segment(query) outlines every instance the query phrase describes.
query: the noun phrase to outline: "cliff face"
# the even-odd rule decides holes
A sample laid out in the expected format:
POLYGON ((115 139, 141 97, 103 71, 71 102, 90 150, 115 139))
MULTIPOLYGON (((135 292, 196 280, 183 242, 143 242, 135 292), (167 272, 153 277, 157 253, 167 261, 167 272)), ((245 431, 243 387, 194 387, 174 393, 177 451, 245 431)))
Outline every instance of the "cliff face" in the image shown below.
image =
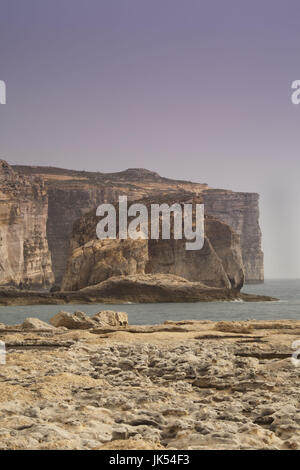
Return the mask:
POLYGON ((245 272, 245 281, 249 283, 256 282, 263 282, 264 278, 264 273, 263 254, 261 246, 261 232, 259 224, 259 195, 254 193, 247 193, 227 191, 225 190, 209 189, 203 191, 202 195, 205 207, 205 211, 217 219, 226 223, 240 236, 242 255, 245 272))
POLYGON ((124 240, 121 242, 118 240, 92 240, 81 246, 74 249, 69 257, 65 273, 62 284, 62 291, 75 291, 91 285, 98 284, 114 276, 144 274, 145 272, 145 267, 148 257, 147 243, 143 240, 124 240))
POLYGON ((196 195, 202 195, 206 213, 230 226, 240 237, 246 282, 262 282, 264 277, 263 270, 263 254, 261 248, 261 234, 259 224, 259 216, 258 195, 253 193, 245 193, 211 189, 205 184, 201 184, 167 179, 161 177, 157 174, 143 169, 132 169, 117 173, 109 174, 77 171, 46 167, 13 167, 22 174, 42 176, 46 184, 49 200, 49 214, 47 226, 47 235, 56 284, 61 284, 67 262, 69 249, 69 242, 74 222, 87 212, 96 208, 100 203, 116 201, 119 195, 126 194, 129 200, 136 200, 143 197, 151 197, 158 198, 167 194, 171 196, 181 191, 187 191, 196 195))
POLYGON ((243 285, 244 281, 244 270, 239 236, 227 225, 210 217, 205 217, 205 241, 202 250, 188 251, 185 248, 185 240, 148 240, 149 261, 146 266, 146 273, 157 273, 174 274, 191 281, 203 282, 205 285, 215 287, 227 287, 236 289, 240 289, 243 285))
POLYGON ((55 283, 60 286, 65 271, 68 256, 70 239, 74 222, 84 215, 88 211, 109 200, 117 200, 119 193, 108 188, 99 188, 82 184, 80 188, 76 185, 64 187, 48 187, 49 207, 49 212, 47 226, 47 235, 52 262, 53 271, 55 278, 55 283))
POLYGON ((48 214, 48 207, 47 192, 41 179, 34 177, 24 177, 15 172, 5 161, 1 160, 0 165, 0 285, 10 285, 32 287, 46 287, 53 283, 53 276, 50 256, 46 234, 46 226, 48 214))
MULTIPOLYGON (((150 240, 96 240, 96 226, 99 220, 93 211, 85 216, 74 225, 73 233, 70 246, 70 254, 61 289, 68 291, 81 289, 87 286, 98 284, 114 276, 124 276, 148 274, 155 274, 176 275, 190 281, 201 282, 207 286, 213 287, 241 289, 244 281, 244 275, 239 236, 226 224, 217 220, 206 217, 205 222, 205 239, 203 249, 187 251, 185 245, 186 239, 176 240, 172 237, 168 240, 162 239, 150 240)), ((147 204, 145 200, 142 200, 149 210, 150 203, 162 203, 161 199, 156 201, 152 199, 147 204)), ((175 200, 169 201, 171 204, 184 198, 183 194, 179 193, 175 200)), ((117 220, 118 218, 118 208, 116 204, 117 220)), ((149 216, 149 234, 151 229, 149 216)), ((189 198, 190 194, 184 197, 189 198)))
POLYGON ((208 185, 181 181, 176 181, 161 177, 156 173, 143 169, 138 168, 110 174, 59 169, 60 168, 42 167, 14 166, 15 170, 22 174, 31 175, 37 175, 43 178, 47 187, 49 204, 49 213, 47 225, 47 235, 56 285, 60 285, 65 271, 68 257, 70 240, 73 224, 82 216, 102 203, 117 201, 119 195, 126 194, 129 200, 135 200, 150 195, 169 194, 176 193, 180 190, 187 190, 198 194, 208 185))

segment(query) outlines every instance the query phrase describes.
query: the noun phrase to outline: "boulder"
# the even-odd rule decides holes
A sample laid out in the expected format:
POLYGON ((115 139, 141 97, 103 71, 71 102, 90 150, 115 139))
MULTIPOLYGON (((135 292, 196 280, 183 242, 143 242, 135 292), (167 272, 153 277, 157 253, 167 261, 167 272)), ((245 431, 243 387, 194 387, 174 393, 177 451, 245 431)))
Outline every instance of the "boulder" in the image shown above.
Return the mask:
POLYGON ((87 316, 84 312, 78 311, 72 314, 71 313, 62 311, 56 314, 50 321, 51 325, 58 327, 64 327, 68 329, 89 329, 97 327, 126 327, 128 324, 128 317, 127 313, 123 312, 116 312, 107 310, 109 311, 101 311, 96 314, 92 317, 87 316))
POLYGON ((128 317, 127 313, 123 312, 117 312, 111 311, 107 310, 109 311, 103 311, 99 312, 92 317, 92 320, 97 323, 97 326, 111 326, 115 327, 124 326, 128 326, 128 317))
POLYGON ((50 322, 52 326, 59 327, 65 327, 69 329, 85 329, 94 328, 95 324, 92 319, 83 312, 78 311, 72 314, 68 312, 61 311, 51 318, 50 322))
POLYGON ((252 324, 248 324, 244 322, 234 321, 220 321, 216 323, 215 328, 218 331, 232 333, 236 333, 247 334, 252 332, 253 328, 252 324))
POLYGON ((54 328, 55 327, 47 323, 36 318, 34 318, 30 317, 25 319, 21 326, 22 330, 53 330, 54 328))

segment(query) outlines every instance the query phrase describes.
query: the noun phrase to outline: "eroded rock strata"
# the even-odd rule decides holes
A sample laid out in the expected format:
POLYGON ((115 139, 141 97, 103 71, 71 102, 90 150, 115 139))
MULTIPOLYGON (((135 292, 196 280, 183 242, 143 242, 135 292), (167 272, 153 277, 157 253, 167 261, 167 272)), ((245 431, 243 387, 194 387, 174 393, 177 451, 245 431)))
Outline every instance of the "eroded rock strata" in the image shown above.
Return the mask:
MULTIPOLYGON (((62 291, 73 291, 102 282, 114 276, 126 276, 141 274, 173 274, 192 282, 201 282, 210 287, 241 289, 244 282, 244 270, 239 236, 226 224, 210 217, 205 217, 204 231, 205 237, 203 249, 197 250, 186 250, 186 238, 175 240, 172 234, 169 240, 162 239, 136 240, 126 239, 98 240, 96 236, 96 227, 99 220, 93 210, 74 224, 70 245, 70 253, 62 285, 62 291)), ((183 201, 188 202, 201 203, 201 197, 197 201, 188 193, 187 195, 180 192, 167 199, 170 205, 183 201)), ((148 215, 152 203, 161 203, 161 199, 152 198, 139 200, 148 207, 148 215)), ((151 219, 149 215, 148 232, 151 232, 151 219)), ((116 212, 118 221, 118 205, 116 205, 116 212)))
POLYGON ((38 329, 31 318, 32 330, 20 325, 9 327, 1 324, 0 340, 5 341, 7 350, 7 364, 1 365, 0 400, 0 449, 9 449, 237 449, 300 449, 300 415, 299 368, 291 362, 291 343, 300 336, 300 322, 291 320, 269 321, 225 322, 196 321, 168 322, 162 325, 110 328, 101 327, 82 330, 69 330, 65 328, 38 329))
POLYGON ((203 191, 202 195, 207 213, 211 215, 215 218, 227 224, 240 236, 242 255, 245 273, 245 281, 249 283, 263 282, 264 278, 264 269, 263 254, 261 244, 261 232, 259 224, 259 195, 255 193, 237 192, 214 189, 208 189, 203 191))
POLYGON ((207 184, 201 184, 164 178, 155 173, 142 169, 130 169, 122 172, 109 174, 92 172, 66 170, 57 168, 43 167, 15 166, 15 170, 22 174, 39 175, 45 180, 49 199, 49 214, 47 228, 47 234, 52 260, 55 282, 60 285, 62 280, 67 262, 69 244, 73 223, 87 212, 102 203, 116 201, 119 195, 126 194, 131 201, 146 197, 160 198, 162 196, 175 194, 179 191, 197 196, 202 195, 204 201, 206 214, 212 216, 228 225, 240 236, 243 262, 245 271, 246 282, 263 282, 263 254, 261 248, 261 234, 259 224, 259 196, 254 193, 245 193, 213 189, 209 188, 207 184))
POLYGON ((41 177, 23 176, 16 172, 4 161, 0 159, 0 285, 14 285, 18 287, 46 287, 52 285, 54 278, 52 270, 51 260, 46 233, 46 227, 48 215, 48 201, 47 192, 41 177))

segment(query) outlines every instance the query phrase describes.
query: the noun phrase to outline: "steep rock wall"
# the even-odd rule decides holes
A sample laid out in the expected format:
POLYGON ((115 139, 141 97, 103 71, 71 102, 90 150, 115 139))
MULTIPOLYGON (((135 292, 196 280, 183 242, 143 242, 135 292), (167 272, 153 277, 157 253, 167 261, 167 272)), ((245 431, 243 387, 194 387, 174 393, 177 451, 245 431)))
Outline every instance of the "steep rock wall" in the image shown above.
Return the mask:
POLYGON ((197 195, 202 194, 206 213, 230 226, 241 237, 242 255, 246 282, 263 282, 264 277, 263 254, 261 247, 261 233, 259 223, 259 194, 236 192, 225 190, 211 189, 205 184, 194 183, 167 179, 147 170, 139 169, 130 169, 122 172, 109 174, 76 171, 47 167, 33 167, 23 166, 14 168, 23 174, 42 176, 45 180, 49 196, 49 214, 47 228, 47 234, 56 284, 61 284, 68 257, 69 243, 74 222, 91 209, 95 209, 100 203, 116 201, 119 195, 125 194, 132 200, 151 195, 158 197, 164 194, 171 194, 179 190, 184 190, 197 195))
POLYGON ((48 205, 47 192, 41 179, 34 177, 24 177, 15 172, 5 161, 0 160, 0 285, 8 285, 32 287, 47 287, 53 283, 53 276, 50 256, 46 234, 46 226, 48 214, 48 205))
POLYGON ((264 269, 263 254, 261 246, 261 232, 259 224, 259 195, 255 193, 233 192, 233 191, 213 189, 208 189, 203 191, 202 195, 206 213, 227 224, 240 236, 242 255, 245 272, 245 281, 249 283, 256 282, 263 282, 264 278, 264 269))
MULTIPOLYGON (((146 240, 96 240, 96 226, 99 220, 93 211, 85 216, 75 223, 70 245, 70 254, 62 285, 62 289, 67 291, 79 289, 102 282, 114 276, 145 274, 173 274, 191 281, 201 282, 208 286, 215 287, 240 289, 244 281, 244 274, 239 237, 227 224, 206 216, 205 223, 205 239, 203 248, 199 250, 185 250, 186 239, 174 240, 171 234, 171 239, 146 240)), ((183 194, 179 193, 176 201, 183 199, 183 194)), ((143 200, 148 207, 148 214, 152 199, 148 204, 143 200)), ((116 204, 117 220, 118 218, 118 208, 116 204)), ((149 234, 151 229, 149 216, 149 234)), ((185 195, 187 199, 191 195, 185 195)))
MULTIPOLYGON (((245 275, 245 282, 263 282, 264 278, 263 252, 261 246, 261 232, 259 224, 259 195, 254 193, 246 193, 209 189, 202 192, 195 188, 196 194, 201 193, 205 207, 205 213, 229 225, 240 237, 245 275)), ((49 220, 47 229, 49 245, 52 256, 53 268, 57 283, 60 284, 66 267, 69 244, 73 224, 77 219, 90 210, 95 208, 102 203, 116 201, 119 195, 126 194, 130 200, 134 199, 137 195, 135 191, 130 188, 100 188, 82 185, 82 188, 70 189, 64 188, 60 189, 54 188, 49 188, 49 220)), ((147 194, 156 195, 158 191, 151 189, 140 192, 139 197, 147 194)))
POLYGON ((74 222, 84 215, 88 211, 109 200, 117 200, 119 192, 103 188, 99 188, 82 184, 81 187, 76 186, 67 188, 51 187, 48 188, 49 203, 49 213, 47 227, 47 235, 52 262, 53 271, 55 278, 55 284, 60 285, 66 268, 69 250, 70 239, 74 222))
POLYGON ((174 274, 191 281, 202 282, 208 286, 219 287, 232 287, 239 290, 243 285, 244 281, 244 271, 240 243, 240 237, 226 224, 210 217, 205 217, 205 241, 202 250, 185 250, 185 240, 148 240, 149 261, 146 266, 146 273, 155 273, 174 274))

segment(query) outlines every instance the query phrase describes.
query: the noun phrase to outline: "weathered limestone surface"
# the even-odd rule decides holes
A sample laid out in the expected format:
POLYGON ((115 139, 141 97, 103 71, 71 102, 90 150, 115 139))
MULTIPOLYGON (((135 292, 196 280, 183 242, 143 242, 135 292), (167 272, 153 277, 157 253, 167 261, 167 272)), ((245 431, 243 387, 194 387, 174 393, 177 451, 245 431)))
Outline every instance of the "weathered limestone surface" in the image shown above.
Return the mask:
POLYGON ((268 449, 300 449, 300 412, 299 369, 291 360, 292 343, 300 337, 300 322, 289 320, 271 321, 219 322, 186 320, 181 322, 167 321, 164 325, 131 327, 105 333, 104 328, 79 331, 54 328, 50 331, 22 331, 21 326, 6 327, 1 324, 0 340, 5 341, 7 350, 7 364, 1 365, 0 400, 0 449, 191 449, 232 449, 237 450, 268 449))
POLYGON ((47 192, 41 179, 37 177, 22 176, 17 173, 4 161, 0 159, 0 285, 10 285, 30 287, 46 287, 52 284, 53 280, 51 261, 46 234, 46 227, 48 215, 48 205, 47 192))

